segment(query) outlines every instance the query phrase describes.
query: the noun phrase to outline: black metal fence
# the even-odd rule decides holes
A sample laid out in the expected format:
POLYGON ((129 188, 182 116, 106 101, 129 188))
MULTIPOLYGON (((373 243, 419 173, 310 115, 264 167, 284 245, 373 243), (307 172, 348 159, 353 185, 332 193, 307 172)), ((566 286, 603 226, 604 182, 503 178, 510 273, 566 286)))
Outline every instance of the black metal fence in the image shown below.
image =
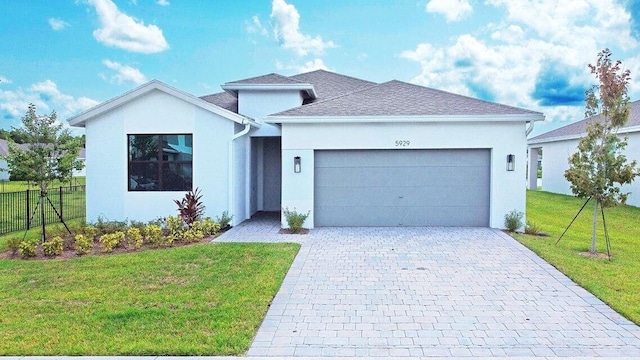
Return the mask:
POLYGON ((48 189, 44 198, 44 207, 40 207, 40 190, 28 190, 13 192, 8 192, 0 193, 0 234, 24 230, 36 227, 41 226, 41 211, 44 209, 45 224, 61 222, 58 214, 65 220, 85 217, 85 185, 61 187, 48 189))

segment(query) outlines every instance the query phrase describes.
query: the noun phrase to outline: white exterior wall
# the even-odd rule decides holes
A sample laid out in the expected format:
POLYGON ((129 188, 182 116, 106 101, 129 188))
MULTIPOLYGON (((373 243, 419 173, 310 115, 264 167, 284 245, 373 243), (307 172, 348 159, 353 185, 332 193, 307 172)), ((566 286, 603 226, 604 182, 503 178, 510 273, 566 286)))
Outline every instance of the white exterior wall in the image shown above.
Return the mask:
MULTIPOLYGON (((542 165, 542 190, 557 193, 572 195, 569 183, 564 176, 564 172, 568 169, 568 160, 571 155, 577 151, 579 139, 574 139, 530 145, 529 148, 543 148, 542 165)), ((628 137, 628 144, 625 153, 628 161, 637 160, 640 164, 640 132, 619 135, 628 137)), ((640 177, 637 177, 632 184, 621 187, 622 192, 631 192, 626 204, 640 207, 640 177)))
POLYGON ((260 91, 256 90, 240 90, 238 96, 238 112, 243 115, 250 117, 254 119, 261 124, 261 127, 252 131, 250 136, 280 136, 281 132, 278 126, 264 123, 263 118, 269 115, 300 106, 302 105, 303 99, 299 90, 260 91))
POLYGON ((7 166, 6 160, 0 159, 0 180, 8 180, 9 178, 9 174, 7 166))
MULTIPOLYGON (((216 217, 229 208, 229 143, 234 131, 235 123, 160 91, 153 91, 87 122, 86 127, 87 149, 86 171, 87 177, 87 221, 94 221, 100 216, 109 220, 133 220, 146 221, 165 216, 177 214, 175 200, 184 197, 185 191, 160 191, 156 192, 136 191, 128 191, 127 165, 128 161, 127 142, 127 134, 154 134, 187 133, 193 134, 193 186, 201 189, 206 210, 206 216, 216 217)), ((235 220, 244 216, 237 216, 231 211, 235 220)))
MULTIPOLYGON (((450 122, 448 123, 408 123, 286 124, 282 124, 282 207, 304 213, 312 211, 304 226, 308 228, 314 228, 314 150, 337 149, 396 149, 395 140, 410 140, 410 146, 401 149, 489 148, 491 151, 490 226, 496 228, 504 228, 504 215, 512 210, 526 212, 526 147, 525 124, 520 122, 450 122), (506 171, 506 156, 514 153, 516 162, 515 171, 506 171), (301 157, 302 172, 294 173, 293 160, 296 155, 301 157)), ((283 227, 287 226, 286 219, 282 216, 283 227)))

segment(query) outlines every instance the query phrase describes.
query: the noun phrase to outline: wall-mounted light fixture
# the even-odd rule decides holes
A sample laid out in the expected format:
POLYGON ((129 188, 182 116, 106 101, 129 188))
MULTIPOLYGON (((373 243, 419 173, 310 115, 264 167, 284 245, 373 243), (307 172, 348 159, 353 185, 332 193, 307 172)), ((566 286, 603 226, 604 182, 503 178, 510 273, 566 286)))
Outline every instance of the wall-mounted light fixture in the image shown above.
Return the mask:
POLYGON ((515 169, 515 155, 511 154, 509 154, 508 156, 507 154, 507 159, 506 170, 509 171, 514 171, 515 169))
POLYGON ((294 156, 294 173, 300 173, 301 171, 301 160, 300 156, 296 156, 295 158, 294 156))

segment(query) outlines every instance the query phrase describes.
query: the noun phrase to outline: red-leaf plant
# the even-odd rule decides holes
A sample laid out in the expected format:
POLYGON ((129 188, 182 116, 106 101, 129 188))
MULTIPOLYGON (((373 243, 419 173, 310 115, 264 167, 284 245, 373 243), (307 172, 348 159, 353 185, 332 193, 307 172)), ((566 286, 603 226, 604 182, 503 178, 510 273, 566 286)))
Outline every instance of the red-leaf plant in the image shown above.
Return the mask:
POLYGON ((204 204, 200 201, 202 197, 200 190, 196 187, 195 191, 191 190, 185 194, 185 197, 181 200, 173 200, 178 205, 178 209, 179 215, 188 226, 191 227, 191 225, 203 215, 205 208, 204 204))

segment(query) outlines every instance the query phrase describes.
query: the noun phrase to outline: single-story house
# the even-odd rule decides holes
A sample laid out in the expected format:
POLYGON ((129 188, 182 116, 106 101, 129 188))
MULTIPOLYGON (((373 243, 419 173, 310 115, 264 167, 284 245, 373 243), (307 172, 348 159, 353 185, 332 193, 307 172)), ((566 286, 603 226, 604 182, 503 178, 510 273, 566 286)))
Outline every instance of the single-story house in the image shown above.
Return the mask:
POLYGON ((534 122, 545 119, 541 113, 467 97, 399 81, 376 83, 322 70, 290 76, 271 74, 225 83, 220 93, 197 97, 155 80, 70 118, 69 125, 86 128, 87 221, 101 217, 113 220, 148 220, 177 213, 173 199, 182 198, 186 190, 201 188, 208 217, 227 211, 233 216, 233 224, 238 224, 259 211, 280 211, 286 208, 309 214, 304 227, 329 226, 478 226, 503 227, 504 215, 512 210, 525 211, 526 137, 534 122))
MULTIPOLYGON (((568 158, 576 152, 580 138, 585 135, 588 123, 599 119, 599 116, 593 116, 534 137, 528 140, 530 163, 535 163, 538 150, 542 149, 542 189, 551 192, 565 194, 572 194, 569 183, 563 175, 569 166, 568 158)), ((630 103, 630 114, 627 124, 618 130, 618 135, 628 137, 628 145, 624 152, 628 161, 635 160, 640 163, 640 100, 630 103)), ((640 182, 637 178, 632 184, 621 187, 623 192, 632 192, 627 200, 627 204, 640 207, 640 182)), ((535 169, 533 166, 529 172, 529 189, 537 189, 535 169)))

